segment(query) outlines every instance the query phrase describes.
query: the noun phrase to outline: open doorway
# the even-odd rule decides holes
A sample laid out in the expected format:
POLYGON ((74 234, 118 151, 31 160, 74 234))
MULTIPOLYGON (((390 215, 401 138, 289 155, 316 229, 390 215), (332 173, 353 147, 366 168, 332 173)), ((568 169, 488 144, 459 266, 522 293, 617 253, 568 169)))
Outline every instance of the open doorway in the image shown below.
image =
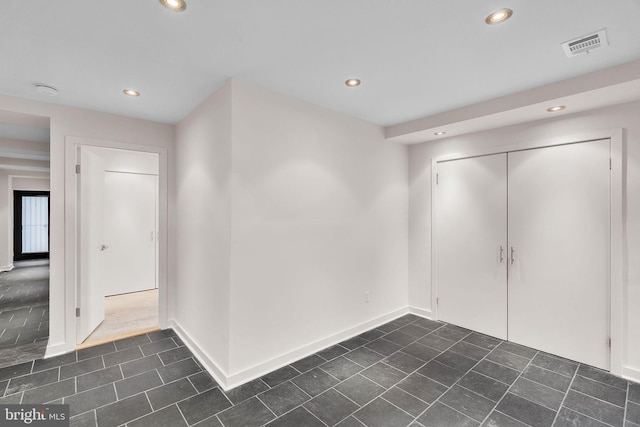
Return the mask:
POLYGON ((44 357, 49 337, 49 220, 49 165, 50 139, 49 118, 0 110, 0 368, 44 357))
POLYGON ((159 163, 159 154, 101 147, 80 146, 79 150, 80 166, 79 170, 80 284, 78 291, 80 307, 77 342, 82 347, 90 346, 159 328, 158 261, 159 163))

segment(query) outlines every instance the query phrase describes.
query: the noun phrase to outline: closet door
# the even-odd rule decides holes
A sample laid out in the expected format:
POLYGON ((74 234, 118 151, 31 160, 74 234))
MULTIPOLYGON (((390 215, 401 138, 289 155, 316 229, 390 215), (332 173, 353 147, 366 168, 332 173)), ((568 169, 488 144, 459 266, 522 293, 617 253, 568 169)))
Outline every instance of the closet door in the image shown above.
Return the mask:
POLYGON ((609 255, 610 251, 610 198, 609 139, 508 153, 509 235, 509 340, 604 369, 609 369, 609 353, 608 348, 610 277, 609 255))
POLYGON ((507 339, 506 231, 507 195, 506 178, 506 153, 438 163, 436 246, 437 272, 437 313, 440 320, 471 329, 499 338, 507 339))

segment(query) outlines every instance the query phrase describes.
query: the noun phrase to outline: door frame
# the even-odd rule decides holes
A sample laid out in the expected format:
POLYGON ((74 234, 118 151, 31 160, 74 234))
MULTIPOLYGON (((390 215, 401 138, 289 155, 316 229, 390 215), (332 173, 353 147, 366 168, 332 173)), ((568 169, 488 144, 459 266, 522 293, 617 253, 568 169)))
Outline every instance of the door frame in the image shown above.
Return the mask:
POLYGON ((97 147, 159 154, 159 161, 158 226, 159 239, 158 244, 158 266, 159 320, 160 329, 168 328, 169 299, 168 294, 168 239, 169 235, 168 216, 168 148, 70 136, 65 136, 65 275, 66 279, 65 290, 65 308, 66 334, 65 345, 75 349, 77 325, 76 318, 77 298, 80 274, 79 253, 80 246, 79 235, 80 225, 78 219, 79 198, 78 177, 75 166, 79 163, 78 155, 80 147, 97 147))
POLYGON ((50 224, 50 191, 44 190, 13 190, 13 257, 12 261, 30 260, 39 259, 49 259, 50 255, 50 226, 47 228, 48 240, 48 246, 49 250, 45 252, 22 254, 22 204, 17 202, 25 196, 47 196, 47 204, 49 223, 50 224))
POLYGON ((622 128, 611 129, 566 135, 547 139, 524 141, 508 145, 484 148, 467 152, 441 155, 431 159, 431 294, 431 317, 438 320, 437 295, 437 183, 438 163, 445 161, 539 148, 605 139, 610 139, 611 176, 610 197, 611 220, 610 229, 610 284, 609 315, 611 344, 610 349, 610 372, 617 375, 630 375, 631 373, 627 367, 627 316, 626 298, 628 283, 628 255, 624 248, 624 225, 626 221, 626 215, 623 208, 627 153, 626 131, 622 128))

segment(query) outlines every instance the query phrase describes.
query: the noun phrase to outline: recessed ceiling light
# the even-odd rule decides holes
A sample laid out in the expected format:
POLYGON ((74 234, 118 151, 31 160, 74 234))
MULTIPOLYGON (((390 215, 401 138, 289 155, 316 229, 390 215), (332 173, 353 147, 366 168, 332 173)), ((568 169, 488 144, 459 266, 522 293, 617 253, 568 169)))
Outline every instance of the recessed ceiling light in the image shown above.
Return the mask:
POLYGON ((513 12, 511 9, 504 8, 496 11, 487 16, 485 20, 487 24, 491 25, 503 22, 507 20, 512 16, 513 12))
POLYGON ((35 84, 35 87, 38 93, 42 95, 49 96, 57 96, 59 91, 55 88, 47 85, 41 84, 35 84))
POLYGON ((185 0, 160 0, 160 3, 167 8, 173 11, 184 11, 186 8, 186 4, 185 0))
POLYGON ((130 89, 126 89, 122 91, 125 95, 135 97, 140 96, 140 93, 134 90, 130 89))
POLYGON ((435 132, 434 135, 439 136, 446 134, 446 132, 444 131, 437 131, 439 132, 435 132))
POLYGON ((564 105, 561 105, 557 106, 551 107, 546 110, 549 112, 555 112, 563 110, 566 108, 564 105))
POLYGON ((345 81, 345 84, 349 87, 356 87, 360 85, 361 84, 361 80, 357 79, 349 79, 345 81))

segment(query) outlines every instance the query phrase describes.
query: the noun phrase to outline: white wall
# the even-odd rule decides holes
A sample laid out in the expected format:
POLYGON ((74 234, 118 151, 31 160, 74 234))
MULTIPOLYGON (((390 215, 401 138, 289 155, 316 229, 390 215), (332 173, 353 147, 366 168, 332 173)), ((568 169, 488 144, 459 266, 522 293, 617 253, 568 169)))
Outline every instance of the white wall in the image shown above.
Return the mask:
MULTIPOLYGON (((4 110, 50 118, 51 137, 50 142, 51 189, 50 280, 50 334, 48 355, 72 350, 75 346, 75 304, 74 271, 68 268, 74 252, 65 255, 65 245, 72 249, 73 235, 70 230, 71 224, 65 224, 65 209, 74 209, 75 206, 67 205, 65 199, 65 168, 74 168, 73 164, 65 164, 65 137, 72 136, 119 142, 125 144, 155 146, 167 148, 169 161, 169 176, 173 176, 174 172, 173 168, 174 126, 76 108, 0 95, 0 110, 4 110)), ((175 273, 173 260, 175 256, 172 242, 175 236, 174 215, 174 202, 175 188, 172 180, 169 180, 168 197, 168 217, 169 229, 167 238, 169 242, 169 254, 167 258, 168 280, 170 284, 175 283, 175 273)), ((169 306, 169 317, 174 312, 169 306)), ((123 102, 129 101, 123 97, 123 102)))
POLYGON ((176 250, 178 283, 175 301, 177 326, 195 344, 202 350, 214 365, 206 366, 213 370, 219 369, 218 377, 223 376, 228 368, 230 259, 230 220, 231 126, 231 84, 227 83, 178 124, 176 141, 177 157, 176 164, 178 233, 176 250))
POLYGON ((233 79, 206 101, 177 126, 178 250, 178 286, 176 324, 195 346, 226 388, 237 385, 407 311, 407 148, 384 141, 383 128, 233 79), (364 291, 370 292, 371 303, 364 303, 364 291))
POLYGON ((637 118, 640 113, 640 101, 584 113, 563 116, 553 119, 460 136, 412 146, 409 150, 409 297, 410 305, 427 311, 431 311, 431 159, 445 154, 462 153, 496 147, 569 136, 586 132, 594 132, 618 128, 626 128, 626 175, 623 190, 623 210, 626 242, 624 249, 628 258, 627 278, 623 285, 628 296, 623 312, 628 309, 627 323, 628 331, 625 343, 627 350, 623 357, 624 374, 640 380, 640 329, 640 196, 640 123, 637 118))
POLYGON ((241 80, 233 80, 233 93, 231 292, 231 308, 229 374, 237 382, 269 370, 322 347, 321 340, 336 340, 353 333, 353 328, 405 308, 407 304, 407 149, 403 146, 387 143, 380 127, 264 89, 241 80), (364 301, 364 292, 370 292, 370 303, 364 301))

